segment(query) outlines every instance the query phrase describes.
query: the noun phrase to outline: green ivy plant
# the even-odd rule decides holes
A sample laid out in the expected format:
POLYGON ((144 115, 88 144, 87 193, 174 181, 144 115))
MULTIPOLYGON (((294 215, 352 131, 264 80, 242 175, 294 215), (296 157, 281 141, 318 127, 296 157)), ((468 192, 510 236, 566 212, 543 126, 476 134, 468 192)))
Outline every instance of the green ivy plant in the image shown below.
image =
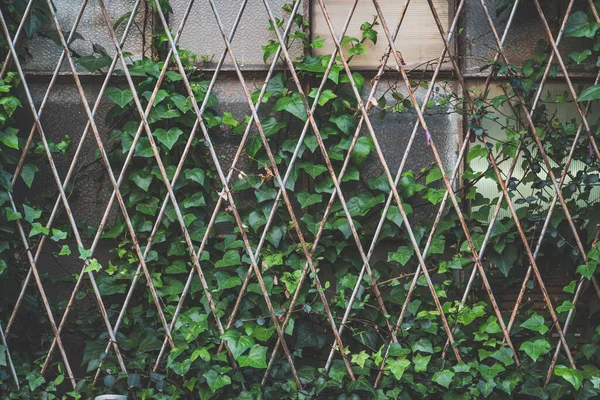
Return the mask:
MULTIPOLYGON (((548 313, 525 300, 511 332, 520 365, 515 362, 479 279, 466 302, 459 302, 474 264, 455 210, 449 208, 442 217, 427 258, 436 292, 455 337, 461 363, 450 352, 442 358, 447 338, 425 278, 419 277, 395 343, 389 347, 388 319, 394 323, 405 302, 418 263, 397 205, 391 206, 378 239, 385 256, 370 265, 387 311, 380 308, 369 279, 365 276, 341 336, 356 379, 351 381, 337 348, 330 370, 323 369, 334 340, 319 291, 324 291, 336 323, 340 323, 363 264, 341 203, 336 200, 324 225, 321 239, 313 255, 323 287, 318 288, 312 275, 300 286, 305 257, 286 205, 279 202, 259 260, 265 284, 280 324, 289 310, 292 316, 284 332, 304 388, 298 389, 282 351, 276 357, 264 388, 260 384, 277 336, 257 278, 250 279, 231 328, 220 335, 197 275, 193 279, 173 332, 175 346, 153 370, 165 333, 142 275, 116 338, 129 370, 123 375, 113 353, 103 354, 108 339, 98 312, 74 314, 67 326, 85 337, 77 389, 72 392, 58 356, 45 378, 37 372, 45 354, 41 349, 11 348, 22 384, 21 392, 13 389, 0 346, 0 389, 11 398, 85 398, 104 393, 121 393, 144 399, 213 398, 427 398, 460 399, 492 398, 593 399, 600 394, 598 298, 581 299, 575 325, 567 336, 578 368, 573 370, 562 352, 549 383, 544 382, 557 343, 549 335, 555 330, 548 313), (230 352, 217 351, 224 340, 230 352), (383 367, 377 389, 372 384, 383 367), (294 308, 290 299, 300 287, 294 308), (96 382, 93 375, 99 367, 102 373, 96 382)), ((489 149, 501 160, 512 160, 520 140, 525 140, 520 158, 524 176, 508 182, 526 237, 538 237, 553 195, 552 185, 520 115, 497 117, 501 108, 516 103, 515 95, 475 98, 475 112, 464 111, 459 94, 442 90, 427 105, 427 112, 464 112, 475 140, 467 156, 468 163, 487 158, 489 149)), ((168 71, 147 117, 168 175, 172 179, 196 118, 192 102, 207 104, 203 117, 218 151, 239 143, 250 117, 231 110, 212 92, 207 100, 208 83, 193 52, 178 49, 195 97, 191 100, 176 69, 168 71)), ((600 250, 591 244, 597 239, 598 162, 583 145, 573 157, 577 164, 562 192, 587 249, 587 265, 570 237, 568 221, 557 206, 537 262, 549 273, 558 270, 570 277, 555 308, 562 323, 574 305, 571 301, 580 275, 591 280, 600 261, 600 250)), ((116 172, 130 150, 135 154, 120 189, 140 244, 146 244, 167 191, 145 134, 132 150, 140 120, 130 87, 113 85, 106 90, 106 100, 114 105, 108 114, 110 161, 116 172)), ((251 263, 231 209, 222 207, 200 259, 221 322, 229 318, 251 263)), ((251 134, 230 185, 252 248, 256 249, 279 188, 259 134, 251 134)), ((361 134, 350 157, 350 165, 340 184, 362 243, 370 243, 390 190, 386 177, 378 172, 373 139, 361 134)), ((286 185, 307 243, 314 241, 334 186, 313 131, 308 130, 286 185)), ((3 196, 2 234, 8 239, 0 245, 0 282, 19 282, 27 268, 14 235, 14 220, 21 220, 33 242, 46 235, 52 240, 52 257, 91 260, 91 251, 71 245, 72 232, 63 221, 50 231, 42 226, 41 215, 50 206, 29 201, 14 213, 3 196)), ((288 170, 307 113, 289 72, 277 71, 266 87, 259 118, 280 172, 288 170)), ((222 188, 205 142, 198 132, 174 189, 187 228, 195 245, 202 241, 222 188)), ((361 115, 342 63, 336 58, 314 114, 334 169, 339 174, 361 115)), ((146 261, 169 322, 174 314, 192 264, 173 206, 168 205, 146 261)), ((123 217, 116 216, 103 231, 103 241, 112 249, 106 263, 94 259, 90 264, 112 320, 116 320, 139 261, 123 217)), ((496 293, 520 286, 529 261, 511 216, 501 216, 495 223, 484 262, 496 293)), ((446 191, 441 188, 442 171, 434 165, 402 173, 398 189, 421 249, 425 246, 433 221, 425 216, 438 207, 446 191)), ((599 87, 586 87, 575 100, 566 95, 546 98, 533 117, 558 174, 572 144, 578 121, 560 121, 547 104, 600 99, 599 87)), ((17 75, 9 74, 0 86, 0 137, 3 189, 12 191, 10 171, 22 149, 26 132, 16 130, 13 114, 20 106, 17 75)), ((491 167, 482 171, 467 165, 458 194, 476 246, 481 247, 497 197, 484 197, 476 182, 497 179, 491 167)), ((510 74, 506 93, 518 91, 530 105, 549 58, 547 46, 540 46, 541 51, 521 66, 492 65, 496 74, 510 74)), ((599 51, 600 36, 590 10, 573 11, 565 34, 588 43, 590 50, 570 55, 571 63, 584 63, 599 51)), ((143 107, 147 106, 165 61, 145 58, 127 64, 143 107)), ((293 62, 312 101, 332 55, 304 55, 293 62)), ((370 113, 383 119, 416 113, 414 104, 394 85, 377 100, 370 113)), ((369 44, 377 42, 377 19, 361 24, 361 37, 344 37, 342 44, 350 58, 366 53, 369 44)), ((287 41, 299 41, 307 48, 322 48, 324 38, 310 39, 303 15, 293 15, 294 31, 287 41)), ((79 65, 92 72, 105 72, 112 59, 97 45, 93 54, 76 58, 79 65)), ((37 168, 33 163, 21 172, 22 183, 31 188, 37 168)), ((369 77, 356 71, 351 75, 359 91, 365 94, 369 77)), ((263 47, 265 62, 271 62, 279 43, 269 40, 263 47)), ((91 289, 83 286, 77 303, 94 302, 91 289)), ((50 144, 57 154, 68 151, 70 140, 50 144)), ((165 32, 156 32, 156 47, 165 42, 165 32)), ((30 298, 28 309, 40 308, 36 298, 30 298)), ((502 13, 512 2, 501 1, 497 10, 502 13)), ((222 157, 224 169, 230 166, 232 157, 222 157)), ((95 226, 81 228, 92 237, 95 226)), ((3 322, 11 309, 0 309, 3 322)), ((417 78, 412 87, 428 86, 417 78)), ((256 104, 262 87, 251 95, 256 104)), ((42 150, 34 143, 31 150, 38 154, 42 150)), ((6 305, 15 297, 7 291, 6 305)))

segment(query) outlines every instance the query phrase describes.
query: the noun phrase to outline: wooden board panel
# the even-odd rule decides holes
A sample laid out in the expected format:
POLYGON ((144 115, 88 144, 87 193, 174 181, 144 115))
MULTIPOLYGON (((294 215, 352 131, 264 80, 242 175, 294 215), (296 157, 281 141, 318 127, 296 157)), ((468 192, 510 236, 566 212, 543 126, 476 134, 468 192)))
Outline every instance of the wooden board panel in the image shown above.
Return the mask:
MULTIPOLYGON (((413 0, 409 6, 395 44, 402 54, 408 68, 425 69, 430 61, 434 62, 434 66, 443 48, 443 41, 440 35, 428 4, 426 0, 413 0)), ((356 68, 371 69, 377 69, 388 44, 385 35, 381 26, 375 26, 378 33, 378 40, 376 46, 369 42, 366 46, 367 53, 353 58, 351 65, 356 68)), ((312 1, 312 34, 314 39, 318 36, 325 39, 324 46, 320 49, 315 49, 315 54, 330 54, 333 50, 334 46, 329 30, 318 1, 312 1)), ((377 12, 371 0, 359 0, 346 35, 361 38, 360 24, 367 21, 372 22, 377 12)), ((340 32, 349 13, 352 2, 348 0, 325 0, 324 3, 331 19, 337 36, 340 32)), ((379 2, 390 30, 394 32, 404 1, 396 0, 380 0, 379 2)), ((450 24, 452 0, 434 0, 433 2, 446 32, 450 24)), ((393 67, 395 63, 391 56, 387 66, 393 67)), ((442 69, 451 69, 451 64, 445 63, 442 69)))

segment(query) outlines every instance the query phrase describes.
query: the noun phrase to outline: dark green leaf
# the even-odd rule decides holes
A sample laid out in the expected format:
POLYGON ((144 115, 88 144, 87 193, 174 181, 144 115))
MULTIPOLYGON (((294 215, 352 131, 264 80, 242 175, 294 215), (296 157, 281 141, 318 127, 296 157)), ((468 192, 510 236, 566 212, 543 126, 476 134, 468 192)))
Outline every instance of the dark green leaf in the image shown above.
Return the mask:
POLYGON ((278 112, 281 111, 286 111, 290 113, 298 118, 303 121, 307 121, 307 113, 303 103, 301 97, 298 93, 294 92, 292 96, 288 96, 282 97, 278 99, 274 107, 274 111, 278 112))

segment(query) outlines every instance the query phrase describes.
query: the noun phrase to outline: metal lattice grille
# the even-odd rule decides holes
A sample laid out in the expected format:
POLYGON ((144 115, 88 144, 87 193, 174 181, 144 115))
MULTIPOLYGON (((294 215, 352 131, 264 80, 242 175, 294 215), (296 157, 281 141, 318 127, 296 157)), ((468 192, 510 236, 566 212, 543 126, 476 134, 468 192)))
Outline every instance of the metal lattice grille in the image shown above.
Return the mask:
MULTIPOLYGON (((527 135, 533 139, 551 180, 554 194, 541 231, 535 239, 526 235, 510 194, 509 184, 522 147, 518 147, 508 169, 498 162, 493 151, 488 152, 489 165, 499 183, 500 193, 482 244, 475 244, 456 189, 460 171, 467 153, 469 140, 461 140, 455 165, 445 165, 436 145, 449 133, 429 127, 426 109, 444 64, 450 64, 467 111, 475 112, 477 107, 465 79, 454 44, 466 3, 482 8, 496 47, 493 63, 510 65, 503 47, 521 3, 516 0, 503 32, 498 32, 484 0, 458 1, 447 33, 432 0, 427 1, 444 47, 422 98, 418 98, 395 42, 407 10, 414 1, 406 0, 399 15, 383 15, 378 0, 373 0, 387 47, 367 96, 359 90, 341 42, 351 22, 358 0, 348 2, 348 14, 342 31, 334 31, 325 0, 316 0, 313 5, 323 16, 335 47, 317 91, 309 97, 296 65, 286 46, 293 24, 292 17, 279 26, 268 0, 262 2, 279 44, 257 99, 253 98, 245 73, 231 44, 249 1, 242 0, 230 33, 224 28, 219 6, 212 0, 208 1, 219 30, 211 40, 222 40, 223 49, 202 102, 190 101, 196 119, 191 130, 185 133, 186 145, 176 165, 165 164, 148 119, 167 72, 178 72, 185 95, 195 99, 194 91, 177 47, 194 2, 189 2, 179 25, 171 32, 159 0, 152 1, 158 16, 156 24, 166 31, 166 60, 144 109, 123 48, 142 2, 136 1, 122 38, 118 38, 103 0, 97 0, 115 55, 96 99, 91 105, 69 46, 84 12, 91 2, 83 0, 73 27, 60 26, 55 9, 48 0, 50 16, 63 50, 41 103, 35 103, 16 47, 24 35, 24 24, 32 4, 31 0, 15 35, 10 34, 4 11, 0 10, 2 29, 10 50, 0 76, 4 77, 12 65, 20 78, 33 121, 27 141, 12 179, 15 183, 28 156, 29 143, 38 136, 43 146, 47 169, 59 193, 45 226, 51 230, 57 217, 64 212, 78 247, 85 248, 80 225, 75 219, 66 190, 72 183, 85 140, 89 135, 93 138, 113 190, 90 247, 91 253, 83 263, 63 313, 57 313, 50 305, 46 291, 48 284, 41 279, 38 264, 47 240, 45 235, 33 246, 20 220, 14 221, 29 268, 9 320, 3 321, 2 344, 8 348, 8 363, 16 385, 20 382, 10 356, 12 330, 19 322, 18 315, 26 292, 36 290, 43 301, 43 309, 54 336, 41 370, 45 374, 57 350, 73 388, 77 383, 63 339, 73 306, 83 285, 90 285, 108 338, 104 352, 115 356, 122 373, 130 367, 122 353, 118 332, 129 311, 130 300, 142 275, 164 332, 163 343, 154 361, 154 371, 160 371, 170 350, 175 347, 173 335, 196 276, 217 329, 221 335, 234 327, 249 285, 256 279, 269 313, 268 320, 275 328, 276 340, 270 347, 262 384, 268 383, 272 365, 283 354, 298 388, 303 388, 303 383, 296 368, 297 358, 285 333, 303 286, 313 284, 329 325, 321 327, 334 337, 324 369, 329 370, 335 358, 342 358, 351 379, 356 379, 343 336, 359 292, 368 291, 385 317, 386 347, 374 384, 376 388, 384 374, 389 349, 396 343, 415 290, 423 278, 435 305, 447 342, 441 357, 453 352, 456 363, 465 358, 430 274, 428 258, 442 216, 451 208, 456 214, 475 266, 468 277, 461 301, 468 302, 475 280, 481 279, 482 287, 500 326, 502 335, 517 366, 521 361, 519 349, 514 346, 512 331, 532 275, 539 286, 558 338, 547 376, 549 380, 557 360, 562 352, 572 368, 577 368, 566 336, 575 315, 574 307, 562 323, 555 310, 556 305, 546 289, 544 276, 536 260, 555 209, 560 208, 566 217, 583 264, 587 251, 561 191, 577 146, 590 147, 599 160, 600 153, 587 118, 590 106, 576 103, 580 123, 568 157, 562 166, 563 172, 556 176, 532 116, 537 107, 552 66, 558 64, 571 96, 576 99, 577 95, 559 48, 575 0, 569 2, 557 36, 550 28, 538 0, 533 1, 552 49, 532 106, 527 103, 519 91, 514 91, 517 106, 527 122, 527 135), (366 244, 355 223, 341 184, 350 164, 351 154, 362 133, 372 139, 379 164, 391 189, 371 240, 366 244), (344 310, 334 309, 325 292, 315 254, 336 201, 347 221, 362 267, 344 310), (256 132, 267 155, 277 191, 270 213, 256 246, 249 238, 239 211, 240 201, 231 187, 238 174, 237 166, 252 133, 256 132), (435 162, 442 174, 444 192, 424 247, 417 239, 403 201, 399 183, 415 140, 425 139, 435 162), (112 214, 117 210, 122 217, 139 263, 127 286, 127 292, 117 318, 112 318, 95 279, 96 272, 88 268, 112 214), (276 71, 284 67, 276 61, 283 59, 307 116, 294 147, 294 152, 284 170, 274 155, 259 113, 268 84, 276 71), (502 314, 484 264, 487 247, 500 211, 506 205, 514 223, 514 229, 527 255, 528 265, 516 302, 508 319, 502 314), (75 84, 88 121, 65 177, 59 174, 41 119, 60 72, 64 67, 75 84), (393 277, 374 274, 372 260, 389 208, 397 205, 411 247, 418 261, 399 314, 389 311, 378 283, 393 277), (211 238, 219 213, 226 209, 233 217, 245 256, 250 264, 236 299, 223 314, 205 273, 210 264, 203 262, 201 256, 211 238), (314 135, 334 187, 312 243, 305 238, 293 197, 286 187, 306 137, 314 135), (342 67, 357 102, 360 117, 339 173, 334 168, 319 125, 313 115, 334 64, 342 67), (302 259, 301 275, 283 314, 272 304, 260 260, 281 202, 286 207, 302 259), (388 165, 369 111, 377 102, 375 96, 382 78, 397 73, 414 107, 417 119, 399 166, 388 165), (176 187, 186 160, 193 152, 193 142, 199 138, 204 141, 221 189, 216 206, 205 212, 212 216, 201 241, 193 240, 180 205, 176 187), (226 60, 230 60, 250 112, 231 166, 224 166, 204 116, 226 60), (148 139, 154 164, 167 192, 147 240, 141 243, 120 189, 141 138, 148 139), (192 266, 182 287, 176 307, 168 312, 156 286, 147 260, 166 213, 171 207, 192 266), (107 87, 120 65, 140 121, 121 168, 116 170, 109 161, 105 138, 95 119, 107 87), (66 38, 60 32, 70 32, 66 38)), ((576 305, 589 280, 580 276, 571 302, 576 305)), ((481 95, 485 98, 498 70, 491 67, 481 95)), ((238 366, 224 339, 219 348, 228 352, 232 368, 238 366)), ((8 191, 10 208, 17 214, 22 208, 8 191)), ((302 1, 293 3, 293 15, 299 10, 302 1)), ((95 372, 96 379, 102 374, 101 361, 95 372)), ((594 290, 600 295, 600 290, 593 277, 594 290)), ((488 146, 488 139, 482 135, 483 144, 488 146)))

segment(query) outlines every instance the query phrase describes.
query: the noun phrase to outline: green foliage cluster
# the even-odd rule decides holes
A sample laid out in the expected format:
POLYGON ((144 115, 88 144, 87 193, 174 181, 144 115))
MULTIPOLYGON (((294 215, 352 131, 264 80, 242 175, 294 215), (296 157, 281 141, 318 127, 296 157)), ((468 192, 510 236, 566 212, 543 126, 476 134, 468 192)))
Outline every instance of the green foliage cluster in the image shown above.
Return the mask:
MULTIPOLYGON (((393 399, 428 398, 461 399, 492 398, 588 399, 600 396, 600 327, 597 323, 600 303, 596 298, 579 299, 577 317, 567 336, 578 369, 574 369, 561 351, 549 383, 544 382, 556 347, 555 328, 547 312, 525 301, 510 332, 521 365, 517 366, 478 277, 466 302, 459 302, 474 263, 456 212, 450 208, 443 214, 426 259, 435 290, 456 339, 455 347, 463 360, 458 363, 451 349, 443 356, 447 338, 425 277, 419 276, 410 302, 405 302, 418 263, 397 204, 390 207, 377 242, 386 256, 370 265, 386 310, 379 305, 369 276, 360 274, 363 264, 342 204, 336 198, 322 227, 321 223, 334 186, 315 133, 309 129, 293 161, 301 127, 308 118, 302 99, 288 71, 276 72, 266 87, 260 110, 261 123, 279 171, 286 171, 293 164, 286 185, 305 240, 311 244, 320 228, 324 231, 313 255, 322 288, 311 272, 302 283, 306 259, 287 207, 279 201, 258 261, 266 288, 280 325, 289 311, 292 317, 283 329, 303 388, 298 387, 281 349, 275 358, 264 387, 260 385, 278 336, 260 285, 254 276, 243 286, 251 264, 231 209, 223 206, 199 259, 216 308, 216 317, 227 323, 242 287, 245 291, 230 328, 221 335, 197 274, 187 288, 184 283, 194 267, 172 203, 168 203, 145 260, 168 322, 175 315, 182 293, 188 292, 173 330, 174 348, 168 349, 157 369, 153 368, 163 344, 164 330, 142 274, 116 338, 129 371, 122 374, 113 352, 104 355, 108 339, 90 287, 83 286, 74 308, 89 306, 92 312, 74 313, 65 328, 85 338, 77 389, 72 391, 58 355, 45 377, 39 374, 52 332, 40 332, 42 348, 32 348, 10 336, 11 351, 22 385, 21 391, 13 390, 4 348, 0 345, 0 392, 11 398, 85 398, 104 393, 126 393, 140 399, 217 398, 364 398, 393 399), (336 324, 340 323, 358 279, 361 283, 341 337, 356 380, 351 379, 332 335, 321 293, 326 297, 336 324), (390 330, 405 305, 406 313, 398 334, 398 342, 389 346, 390 330), (324 369, 331 348, 336 352, 330 369, 324 369), (224 340, 230 353, 218 347, 224 340), (377 388, 372 384, 382 369, 377 388), (92 378, 100 367, 100 380, 92 378)), ((88 260, 112 321, 116 319, 140 262, 124 218, 116 216, 103 231, 103 241, 112 249, 106 261, 97 261, 89 249, 73 247, 72 232, 62 220, 51 231, 43 225, 42 215, 51 205, 21 194, 19 210, 12 209, 7 195, 32 187, 38 167, 26 163, 16 185, 11 185, 12 172, 26 141, 13 116, 21 107, 18 76, 10 72, 0 84, 0 153, 3 214, 0 221, 0 314, 4 323, 28 266, 13 223, 20 219, 33 246, 46 235, 50 256, 58 260, 88 260)), ((522 177, 508 182, 526 237, 538 237, 553 196, 552 183, 520 115, 498 116, 499 109, 516 104, 515 94, 475 99, 475 112, 467 111, 458 93, 439 91, 426 109, 463 112, 476 139, 489 138, 489 147, 479 141, 470 147, 468 163, 487 158, 490 150, 501 160, 512 160, 522 140, 522 177), (489 123, 500 128, 506 137, 495 137, 489 123)), ((147 117, 169 179, 173 178, 196 120, 193 102, 207 104, 203 117, 215 146, 238 145, 251 118, 228 110, 213 92, 207 97, 209 83, 198 68, 195 54, 179 50, 195 98, 189 98, 178 70, 168 70, 147 117)), ((600 261, 600 250, 592 246, 600 219, 598 211, 598 161, 583 145, 575 151, 576 165, 562 191, 585 248, 591 248, 586 265, 571 238, 567 218, 556 208, 538 258, 544 277, 559 271, 568 277, 556 308, 561 324, 575 306, 571 301, 579 278, 592 279, 600 261)), ((114 85, 106 90, 105 100, 114 104, 107 118, 110 163, 118 172, 130 150, 135 153, 120 190, 143 251, 167 193, 149 141, 144 132, 133 148, 140 121, 131 87, 114 85)), ((314 115, 335 173, 340 172, 360 119, 357 101, 340 60, 336 58, 319 99, 316 86, 326 71, 331 55, 304 56, 294 62, 301 81, 309 85, 308 98, 318 102, 314 115)), ((252 130, 230 185, 252 250, 257 247, 280 188, 261 137, 252 130)), ((350 157, 350 164, 340 184, 361 243, 370 243, 391 188, 376 159, 374 142, 368 134, 360 134, 350 157)), ((173 189, 192 241, 197 247, 204 237, 216 203, 225 196, 206 142, 198 130, 173 189)), ((403 172, 397 187, 420 248, 424 248, 434 221, 430 217, 446 193, 440 183, 444 172, 433 166, 403 172)), ((485 265, 496 293, 520 286, 529 263, 511 216, 498 218, 487 246, 485 265)), ((537 109, 533 118, 558 177, 577 132, 578 120, 560 121, 548 105, 574 102, 568 94, 550 98, 537 109)), ((497 180, 491 167, 481 171, 467 166, 458 193, 476 248, 481 247, 497 197, 485 197, 477 188, 478 180, 497 180)), ((508 74, 507 93, 519 92, 530 106, 549 57, 547 47, 521 66, 491 65, 495 74, 508 74)), ((565 34, 585 42, 591 50, 569 55, 572 63, 581 64, 600 51, 598 27, 588 9, 573 12, 565 34)), ((165 61, 144 58, 127 64, 143 107, 147 107, 165 61)), ((369 111, 382 119, 413 114, 415 105, 394 84, 369 111)), ((377 19, 361 25, 362 37, 345 37, 341 43, 351 57, 362 55, 377 38, 377 19)), ((94 54, 76 58, 80 66, 92 72, 105 73, 112 59, 101 46, 94 46, 94 54)), ((324 38, 310 40, 303 15, 294 15, 294 30, 288 39, 316 49, 323 46, 324 38)), ((40 325, 47 324, 36 295, 24 298, 26 313, 40 325)), ((577 101, 600 100, 598 85, 583 89, 577 101)), ((369 76, 356 72, 351 74, 359 92, 366 92, 369 76)), ((57 156, 69 152, 70 138, 49 145, 57 156)), ((270 62, 280 46, 271 40, 263 48, 265 62, 270 62)), ((44 151, 35 140, 28 150, 35 155, 44 151)), ((156 45, 166 42, 165 32, 155 34, 156 45)), ((80 228, 93 237, 95 225, 80 228)), ((221 157, 223 168, 229 167, 232 158, 221 157)), ((61 285, 62 279, 44 275, 45 279, 61 285)), ((259 100, 260 87, 251 95, 254 104, 259 100)), ((534 292, 538 284, 531 278, 527 285, 534 292)), ((416 79, 412 88, 428 87, 416 79)), ((61 315, 66 303, 54 305, 61 315)), ((499 3, 501 13, 511 1, 499 3)))

